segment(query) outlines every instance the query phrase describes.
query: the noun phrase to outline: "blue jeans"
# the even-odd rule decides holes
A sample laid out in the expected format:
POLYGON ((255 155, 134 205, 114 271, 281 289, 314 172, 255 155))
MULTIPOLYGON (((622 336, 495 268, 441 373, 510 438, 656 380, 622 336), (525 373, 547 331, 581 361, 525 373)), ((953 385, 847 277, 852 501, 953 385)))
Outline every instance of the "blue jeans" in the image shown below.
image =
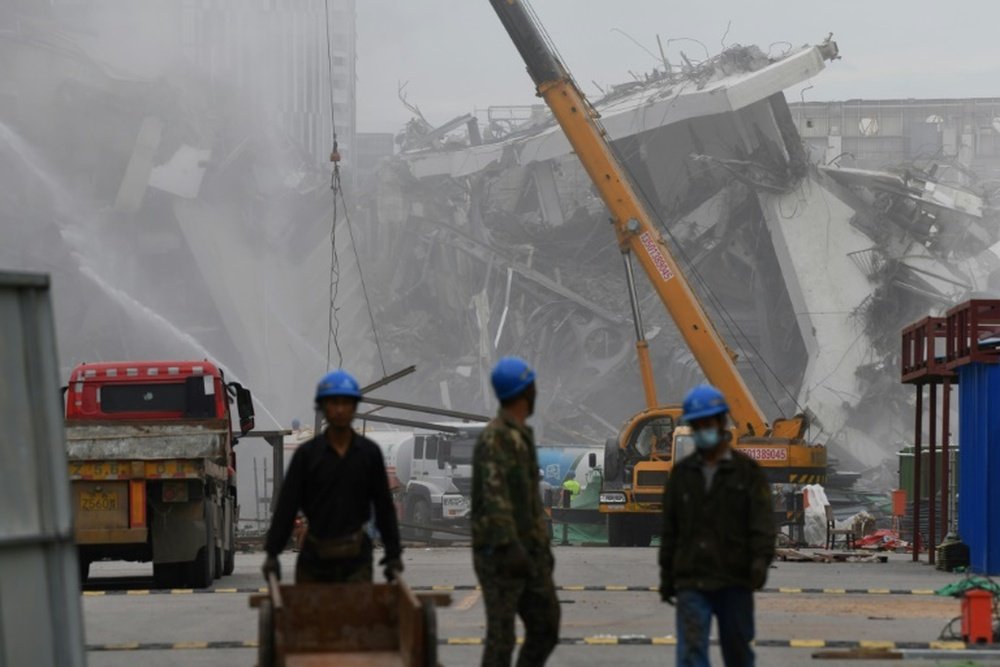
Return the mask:
POLYGON ((718 621, 720 646, 726 667, 754 667, 754 655, 750 645, 754 637, 753 598, 751 589, 734 587, 713 591, 701 591, 690 589, 678 591, 676 596, 677 656, 677 667, 709 667, 708 650, 712 614, 718 621))

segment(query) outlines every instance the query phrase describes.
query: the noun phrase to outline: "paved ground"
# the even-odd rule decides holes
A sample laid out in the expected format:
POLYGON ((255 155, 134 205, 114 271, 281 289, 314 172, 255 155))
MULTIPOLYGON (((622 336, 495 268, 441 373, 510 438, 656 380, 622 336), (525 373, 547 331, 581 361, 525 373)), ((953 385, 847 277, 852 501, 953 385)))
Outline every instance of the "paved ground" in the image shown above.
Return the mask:
MULTIPOLYGON (((757 596, 757 636, 763 640, 823 640, 923 642, 936 641, 944 625, 959 612, 957 601, 918 594, 836 594, 794 593, 793 589, 884 589, 926 591, 957 579, 897 556, 887 564, 778 563, 771 573, 768 588, 775 591, 757 596)), ((192 594, 144 594, 144 589, 152 585, 149 566, 121 563, 97 563, 92 568, 93 577, 83 601, 88 644, 208 642, 255 640, 257 619, 244 593, 192 594)), ((673 609, 660 603, 655 591, 561 591, 564 637, 592 637, 600 635, 666 637, 674 635, 673 609)), ((556 583, 563 586, 656 586, 655 549, 566 548, 556 548, 556 583)), ((178 649, 167 651, 90 652, 88 663, 94 667, 142 664, 146 667, 174 665, 253 665, 256 651, 250 649, 178 649)), ((469 550, 459 548, 409 549, 405 555, 407 581, 414 587, 440 585, 475 586, 469 550)), ((548 664, 553 665, 673 665, 673 649, 669 646, 583 646, 560 646, 548 664)), ((438 610, 440 637, 481 637, 484 611, 479 594, 473 590, 455 590, 452 608, 438 610)), ((259 587, 260 554, 239 555, 236 574, 217 581, 217 589, 259 587)), ((812 662, 813 648, 758 648, 758 665, 783 667, 812 662)), ((439 653, 442 665, 465 666, 479 664, 480 646, 442 646, 439 653)), ((903 664, 946 665, 1000 664, 1000 660, 967 662, 956 656, 948 661, 908 660, 903 664)), ((882 662, 823 660, 822 665, 878 665, 882 662)), ((284 573, 293 572, 294 554, 283 556, 284 573)), ((722 665, 717 655, 713 664, 722 665)))

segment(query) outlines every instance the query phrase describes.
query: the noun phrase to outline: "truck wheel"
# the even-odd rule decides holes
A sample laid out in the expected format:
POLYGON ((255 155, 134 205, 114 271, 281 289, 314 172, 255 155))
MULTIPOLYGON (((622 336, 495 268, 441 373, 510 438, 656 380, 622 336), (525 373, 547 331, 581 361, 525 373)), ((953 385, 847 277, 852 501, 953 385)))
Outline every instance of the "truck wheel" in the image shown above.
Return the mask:
POLYGON ((187 564, 187 583, 190 588, 207 588, 211 586, 214 580, 215 551, 214 542, 214 524, 211 516, 213 512, 211 505, 207 505, 205 522, 206 526, 206 542, 198 551, 195 559, 187 564))
POLYGON ((605 480, 617 481, 620 477, 621 473, 619 462, 621 457, 621 450, 619 447, 617 438, 608 438, 605 444, 603 473, 605 480))
MULTIPOLYGON (((213 565, 213 575, 214 579, 218 579, 222 577, 224 568, 223 551, 220 539, 220 545, 215 545, 214 540, 209 544, 212 544, 212 551, 214 560, 213 565)), ((215 508, 212 513, 213 521, 213 538, 215 533, 215 526, 214 519, 221 511, 224 523, 224 509, 219 508, 215 508)), ((219 531, 225 530, 225 526, 221 526, 219 531)))
POLYGON ((169 589, 179 587, 184 581, 183 563, 154 563, 153 568, 154 584, 157 589, 169 589))
MULTIPOLYGON (((431 522, 431 511, 430 504, 425 498, 417 498, 411 504, 409 516, 409 522, 418 526, 429 526, 431 522)), ((418 540, 428 541, 431 537, 431 531, 423 528, 414 528, 414 537, 418 540)))
POLYGON ((235 569, 236 540, 235 517, 230 523, 228 528, 230 537, 229 542, 230 547, 225 552, 224 562, 222 572, 224 576, 232 575, 235 569))
POLYGON ((608 516, 608 536, 609 546, 616 547, 626 546, 625 539, 625 517, 612 514, 608 516))
POLYGON ((258 611, 258 658, 257 667, 275 667, 274 627, 273 620, 273 613, 270 600, 265 598, 260 604, 258 611))
POLYGON ((437 654, 437 629, 436 606, 433 600, 422 598, 418 598, 421 605, 421 612, 424 628, 423 636, 424 652, 422 667, 438 667, 437 654))

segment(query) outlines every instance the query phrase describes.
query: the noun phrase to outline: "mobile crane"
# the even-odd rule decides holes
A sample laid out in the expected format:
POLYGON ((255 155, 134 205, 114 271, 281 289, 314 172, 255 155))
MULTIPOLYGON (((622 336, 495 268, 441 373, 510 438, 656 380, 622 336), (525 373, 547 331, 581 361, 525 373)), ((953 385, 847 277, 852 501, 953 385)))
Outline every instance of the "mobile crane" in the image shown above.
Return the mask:
POLYGON ((690 435, 679 425, 681 410, 677 405, 659 405, 635 284, 632 256, 638 261, 707 378, 724 393, 729 404, 735 446, 760 462, 773 483, 799 484, 825 481, 826 448, 803 441, 809 423, 804 415, 768 422, 736 367, 735 356, 718 333, 661 236, 622 163, 616 157, 598 115, 554 51, 532 13, 522 0, 489 0, 524 61, 539 96, 544 99, 608 209, 623 259, 636 338, 636 349, 647 408, 626 421, 617 438, 609 440, 605 449, 604 482, 600 499, 600 511, 608 515, 609 542, 613 546, 646 546, 659 529, 663 490, 673 462, 683 456, 690 444, 690 435))

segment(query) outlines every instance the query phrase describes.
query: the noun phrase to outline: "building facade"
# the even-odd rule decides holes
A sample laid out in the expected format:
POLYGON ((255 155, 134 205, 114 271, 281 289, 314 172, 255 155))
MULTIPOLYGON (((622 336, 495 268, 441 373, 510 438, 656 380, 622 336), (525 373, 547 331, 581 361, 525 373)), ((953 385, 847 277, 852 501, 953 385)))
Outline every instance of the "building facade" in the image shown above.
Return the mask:
POLYGON ((317 166, 328 163, 333 143, 332 115, 336 120, 337 141, 345 162, 352 159, 356 143, 355 119, 356 65, 355 0, 183 0, 181 23, 182 47, 187 57, 202 68, 214 79, 236 85, 274 124, 279 131, 290 137, 310 155, 317 166), (331 115, 331 83, 333 111, 331 115))
POLYGON ((793 103, 789 105, 798 130, 816 159, 825 163, 835 161, 842 166, 877 169, 909 162, 930 162, 949 163, 968 170, 984 180, 1000 177, 1000 98, 973 98, 969 99, 912 99, 793 103))

